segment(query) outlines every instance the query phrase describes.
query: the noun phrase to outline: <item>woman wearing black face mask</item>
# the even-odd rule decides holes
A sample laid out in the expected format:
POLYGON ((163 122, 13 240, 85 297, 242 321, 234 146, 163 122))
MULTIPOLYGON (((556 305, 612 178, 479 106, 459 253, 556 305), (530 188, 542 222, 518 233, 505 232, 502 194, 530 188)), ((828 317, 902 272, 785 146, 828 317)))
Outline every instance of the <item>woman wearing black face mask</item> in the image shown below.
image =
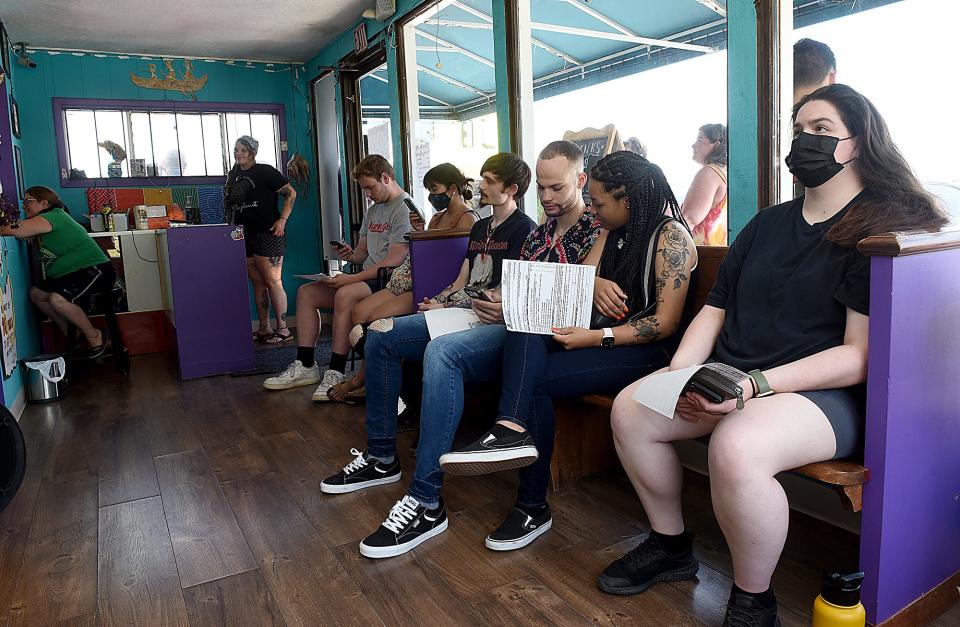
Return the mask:
POLYGON ((633 384, 616 399, 611 417, 618 453, 651 523, 653 534, 625 557, 611 564, 597 580, 602 590, 621 594, 638 593, 654 582, 694 577, 698 567, 681 513, 681 467, 670 442, 709 435, 709 469, 713 507, 733 556, 734 582, 725 624, 774 626, 778 607, 769 584, 787 533, 789 505, 775 474, 810 463, 852 455, 860 448, 864 429, 869 301, 869 262, 855 247, 859 239, 882 232, 938 226, 947 222, 934 200, 922 188, 891 139, 885 123, 870 101, 846 85, 832 85, 811 93, 798 103, 793 112, 795 139, 786 163, 805 187, 805 194, 791 201, 759 211, 731 245, 706 304, 686 331, 669 369, 676 370, 715 359, 750 374, 740 382, 746 402, 739 411, 734 400, 716 404, 693 392, 681 396, 673 421, 632 401, 633 384))
MULTIPOLYGON (((444 163, 430 169, 424 176, 423 185, 430 192, 429 201, 436 211, 427 226, 427 230, 470 229, 480 216, 464 203, 473 197, 469 186, 470 182, 457 167, 449 163, 444 163)), ((416 307, 412 299, 412 273, 409 255, 400 266, 395 269, 385 289, 378 291, 355 305, 352 312, 353 321, 356 326, 351 333, 351 343, 361 355, 366 325, 375 320, 414 313, 416 307)), ((327 395, 338 402, 359 394, 365 379, 365 371, 363 367, 354 377, 332 388, 327 395)), ((423 226, 421 222, 417 230, 422 230, 423 226)))

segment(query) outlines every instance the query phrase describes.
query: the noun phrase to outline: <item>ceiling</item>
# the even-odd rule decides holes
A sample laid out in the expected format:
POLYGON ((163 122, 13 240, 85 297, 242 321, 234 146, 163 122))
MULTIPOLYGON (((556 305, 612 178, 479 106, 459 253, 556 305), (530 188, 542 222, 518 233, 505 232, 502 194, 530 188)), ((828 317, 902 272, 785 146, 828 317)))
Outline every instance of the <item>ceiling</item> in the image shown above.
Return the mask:
POLYGON ((373 7, 374 0, 105 0, 0 0, 0 14, 12 42, 25 41, 35 47, 183 56, 292 62, 305 62, 314 56, 337 36, 357 22, 363 9, 373 7))

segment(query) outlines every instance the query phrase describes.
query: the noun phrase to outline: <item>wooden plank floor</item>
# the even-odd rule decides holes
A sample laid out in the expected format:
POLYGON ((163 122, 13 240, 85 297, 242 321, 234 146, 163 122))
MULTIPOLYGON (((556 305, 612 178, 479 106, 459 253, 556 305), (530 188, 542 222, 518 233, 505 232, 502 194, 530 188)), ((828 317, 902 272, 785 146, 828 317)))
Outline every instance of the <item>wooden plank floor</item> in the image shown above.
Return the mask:
MULTIPOLYGON (((269 394, 260 389, 260 377, 222 377, 181 383, 169 356, 136 357, 129 382, 106 368, 76 376, 68 396, 59 403, 29 407, 21 420, 29 448, 27 476, 17 497, 0 516, 0 625, 307 625, 504 624, 719 625, 731 583, 730 556, 711 511, 708 485, 700 475, 688 475, 684 503, 702 567, 696 580, 658 585, 635 597, 613 597, 597 591, 594 578, 608 563, 630 549, 649 528, 641 507, 622 474, 589 477, 574 491, 552 498, 554 529, 523 551, 500 553, 487 551, 482 540, 505 516, 515 496, 516 476, 508 473, 476 478, 447 477, 445 494, 451 526, 446 533, 402 557, 378 561, 360 557, 357 544, 379 524, 407 484, 415 460, 407 453, 414 434, 400 434, 404 481, 354 494, 330 496, 320 494, 317 482, 350 459, 350 447, 364 448, 363 407, 311 403, 311 388, 269 394)), ((808 625, 820 571, 855 566, 857 536, 795 513, 787 547, 774 581, 784 626, 808 625)), ((960 605, 934 624, 960 624, 960 605)), ((484 427, 478 420, 460 435, 466 440, 484 427)))

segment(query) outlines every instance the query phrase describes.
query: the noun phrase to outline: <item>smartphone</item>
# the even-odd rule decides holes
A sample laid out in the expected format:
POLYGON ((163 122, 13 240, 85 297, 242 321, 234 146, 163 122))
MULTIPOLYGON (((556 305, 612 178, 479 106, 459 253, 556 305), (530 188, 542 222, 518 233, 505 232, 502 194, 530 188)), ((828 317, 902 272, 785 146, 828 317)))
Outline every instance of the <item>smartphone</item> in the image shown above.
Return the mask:
POLYGON ((493 302, 489 295, 485 292, 487 291, 474 287, 469 286, 464 288, 464 293, 466 293, 470 298, 477 299, 488 302, 493 302))
POLYGON ((698 393, 711 403, 719 404, 728 399, 723 395, 718 393, 718 392, 703 385, 698 381, 691 380, 688 383, 684 391, 686 392, 690 391, 698 393))
POLYGON ((344 243, 336 240, 330 240, 329 243, 332 246, 338 249, 346 247, 344 243))

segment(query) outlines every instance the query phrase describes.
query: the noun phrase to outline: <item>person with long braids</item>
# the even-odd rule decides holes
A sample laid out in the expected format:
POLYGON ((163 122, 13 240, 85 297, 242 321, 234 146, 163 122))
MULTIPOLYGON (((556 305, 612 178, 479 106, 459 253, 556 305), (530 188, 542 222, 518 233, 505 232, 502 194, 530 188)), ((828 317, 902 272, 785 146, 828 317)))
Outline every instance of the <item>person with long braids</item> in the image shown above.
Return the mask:
POLYGON ((593 393, 616 393, 630 382, 669 363, 697 259, 696 248, 673 193, 661 169, 636 153, 625 151, 610 154, 599 161, 590 173, 589 186, 592 207, 604 229, 584 263, 598 266, 593 299, 596 312, 592 328, 559 328, 553 336, 508 332, 504 347, 498 422, 473 444, 440 457, 440 468, 452 474, 476 474, 521 467, 517 503, 500 526, 485 539, 487 548, 503 551, 525 547, 551 527, 552 517, 546 500, 555 430, 553 398, 576 397, 593 393))
POLYGON ((236 142, 234 148, 235 164, 228 174, 224 194, 225 222, 243 225, 248 275, 252 284, 259 322, 258 330, 252 334, 254 339, 270 344, 281 344, 294 337, 287 325, 287 297, 282 284, 282 268, 286 244, 286 228, 297 194, 285 176, 274 167, 256 162, 259 142, 250 136, 242 136, 236 142), (269 307, 272 303, 276 320, 275 329, 270 328, 269 307), (283 207, 278 210, 278 198, 281 194, 284 198, 283 207))
POLYGON ((716 404, 691 391, 681 396, 672 420, 631 400, 637 383, 626 388, 614 402, 611 419, 617 452, 649 519, 653 531, 636 547, 610 565, 597 579, 604 592, 623 595, 640 593, 657 582, 694 578, 699 566, 693 551, 693 535, 685 529, 681 506, 682 467, 671 442, 711 435, 708 455, 713 509, 731 551, 734 581, 723 625, 772 627, 779 624, 776 599, 769 585, 788 532, 788 500, 775 474, 807 464, 851 455, 860 449, 864 430, 869 311, 869 260, 855 249, 862 238, 889 231, 936 227, 947 222, 935 200, 925 192, 893 142, 883 119, 869 100, 845 84, 820 88, 799 101, 793 111, 794 139, 785 163, 805 188, 805 195, 758 212, 732 244, 704 307, 689 326, 668 369, 676 370, 715 360, 749 373, 741 382, 745 402, 738 411, 736 400, 716 404))

